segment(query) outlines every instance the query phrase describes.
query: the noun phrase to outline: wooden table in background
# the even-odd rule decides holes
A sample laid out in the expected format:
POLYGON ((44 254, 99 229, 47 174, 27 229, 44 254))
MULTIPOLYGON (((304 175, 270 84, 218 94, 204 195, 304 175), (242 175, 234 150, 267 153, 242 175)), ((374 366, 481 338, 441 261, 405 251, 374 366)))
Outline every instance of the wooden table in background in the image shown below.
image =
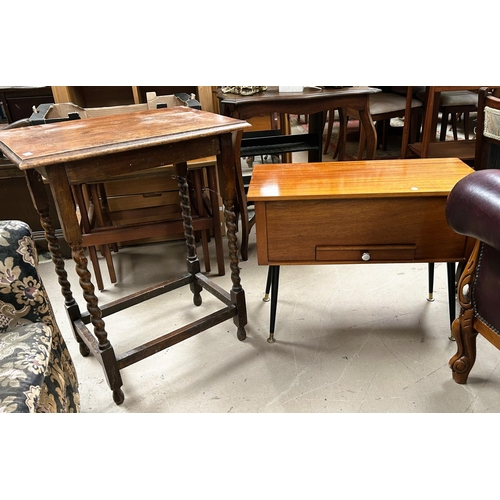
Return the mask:
MULTIPOLYGON (((300 92, 279 92, 279 87, 270 87, 265 91, 248 96, 217 93, 222 108, 222 112, 228 116, 245 120, 261 114, 268 114, 273 112, 289 114, 310 115, 309 122, 309 133, 318 135, 318 148, 309 152, 308 162, 318 162, 322 160, 322 138, 324 125, 323 114, 329 110, 348 107, 359 111, 362 124, 366 134, 366 142, 367 158, 372 160, 375 156, 377 140, 375 127, 369 111, 369 96, 381 90, 369 87, 318 88, 306 87, 300 92)), ((339 137, 339 160, 343 160, 345 139, 339 137)))
MULTIPOLYGON (((234 149, 241 131, 249 126, 246 122, 184 107, 171 108, 78 120, 0 131, 0 148, 11 161, 26 173, 34 204, 39 213, 59 279, 67 311, 82 355, 93 354, 101 363, 115 402, 120 405, 124 400, 120 370, 136 362, 231 318, 237 327, 237 336, 241 341, 246 337, 245 326, 247 322, 245 296, 240 280, 238 263, 235 215, 234 149), (167 281, 100 307, 97 299, 84 252, 83 238, 87 245, 103 244, 103 234, 109 233, 110 242, 116 241, 115 228, 103 228, 97 242, 93 233, 82 235, 77 216, 71 185, 106 182, 117 176, 170 164, 174 165, 179 186, 187 247, 187 274, 177 279, 167 281), (229 294, 202 275, 194 241, 187 182, 187 161, 217 155, 218 172, 225 212, 231 271, 232 288, 229 294), (105 328, 104 317, 186 285, 190 285, 195 306, 201 305, 201 290, 205 289, 225 304, 223 308, 207 316, 119 355, 115 353, 105 328), (88 312, 82 314, 73 296, 48 210, 48 205, 41 175, 48 180, 66 241, 71 248, 88 312), (93 326, 93 333, 86 327, 90 322, 93 326)), ((162 325, 155 325, 155 330, 161 330, 162 325)))

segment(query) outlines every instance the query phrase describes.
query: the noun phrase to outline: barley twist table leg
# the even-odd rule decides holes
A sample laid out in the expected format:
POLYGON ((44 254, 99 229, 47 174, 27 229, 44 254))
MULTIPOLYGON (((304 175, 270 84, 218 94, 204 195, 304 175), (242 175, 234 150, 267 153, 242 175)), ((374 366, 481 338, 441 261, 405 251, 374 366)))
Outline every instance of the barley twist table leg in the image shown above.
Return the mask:
POLYGON ((247 324, 247 319, 245 295, 244 291, 241 285, 240 270, 238 263, 238 250, 236 232, 236 215, 234 209, 234 202, 229 200, 224 200, 225 213, 230 263, 232 286, 231 292, 232 302, 238 307, 238 314, 234 318, 234 322, 237 327, 237 338, 243 341, 246 337, 245 325, 247 324))
POLYGON ((72 256, 76 265, 75 269, 80 279, 79 282, 83 292, 83 296, 87 304, 87 309, 90 315, 91 321, 94 327, 94 333, 98 340, 100 351, 110 347, 110 343, 107 337, 107 333, 105 330, 105 324, 102 318, 102 312, 98 305, 98 300, 95 294, 95 288, 91 281, 91 275, 88 269, 88 262, 81 243, 71 243, 72 256))
POLYGON ((76 265, 75 269, 80 279, 79 282, 83 292, 83 297, 87 303, 87 307, 94 330, 94 334, 98 341, 99 353, 103 366, 108 384, 113 392, 113 398, 116 404, 121 404, 124 400, 124 395, 121 389, 122 381, 114 351, 109 341, 104 322, 102 318, 102 310, 99 308, 94 286, 91 281, 91 275, 88 269, 88 261, 85 255, 81 241, 70 244, 73 259, 76 265))
POLYGON ((89 355, 90 351, 88 347, 84 342, 74 326, 74 322, 81 318, 81 313, 78 305, 72 293, 62 254, 49 213, 47 211, 40 214, 41 225, 45 232, 45 237, 48 243, 48 246, 58 279, 59 284, 61 288, 61 292, 65 300, 65 307, 70 320, 75 338, 78 342, 80 354, 85 357, 89 355))
POLYGON ((65 300, 65 305, 68 307, 76 303, 72 293, 66 270, 65 269, 63 256, 55 232, 48 210, 45 212, 40 212, 40 221, 45 233, 45 238, 47 241, 52 260, 55 266, 56 273, 58 276, 58 281, 61 287, 61 292, 65 300))
MULTIPOLYGON (((182 214, 184 231, 188 253, 187 260, 187 267, 188 271, 191 275, 195 275, 200 272, 200 264, 196 250, 194 233, 192 223, 191 207, 190 203, 187 176, 187 162, 175 165, 180 197, 180 202, 182 214)), ((196 306, 200 306, 202 302, 201 294, 202 288, 195 279, 189 286, 193 294, 193 302, 196 306)))
POLYGON ((49 201, 41 175, 35 170, 29 170, 25 173, 28 188, 35 208, 39 214, 40 222, 45 234, 45 236, 58 279, 62 294, 64 298, 66 310, 72 327, 74 336, 78 343, 80 352, 84 356, 88 356, 90 352, 74 325, 75 321, 81 319, 81 313, 78 305, 73 296, 65 267, 61 249, 55 231, 50 215, 49 205, 49 201))

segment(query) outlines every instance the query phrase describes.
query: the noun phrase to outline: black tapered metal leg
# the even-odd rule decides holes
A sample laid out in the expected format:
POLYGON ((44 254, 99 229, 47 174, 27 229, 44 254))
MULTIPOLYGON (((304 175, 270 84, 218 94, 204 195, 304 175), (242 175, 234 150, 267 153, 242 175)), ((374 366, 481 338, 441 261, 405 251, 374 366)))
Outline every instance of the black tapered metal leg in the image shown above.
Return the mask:
MULTIPOLYGON (((458 273, 456 269, 456 262, 447 262, 447 282, 448 292, 449 314, 450 325, 452 324, 456 316, 456 274, 458 273)), ((428 263, 429 289, 429 295, 427 299, 429 301, 434 301, 433 295, 434 273, 434 263, 428 263)), ((453 341, 453 336, 449 338, 453 341)))
POLYGON ((434 276, 435 264, 433 263, 428 263, 428 296, 427 300, 431 302, 434 301, 433 292, 434 280, 434 276))
POLYGON ((269 266, 267 278, 265 295, 263 300, 267 302, 269 299, 269 292, 271 295, 270 326, 270 334, 267 340, 270 344, 275 342, 274 334, 276 318, 277 304, 278 294, 279 278, 279 274, 280 266, 269 266))
POLYGON ((273 266, 270 266, 268 269, 267 279, 266 283, 265 294, 263 300, 265 302, 269 302, 270 300, 269 294, 271 289, 273 272, 273 266))

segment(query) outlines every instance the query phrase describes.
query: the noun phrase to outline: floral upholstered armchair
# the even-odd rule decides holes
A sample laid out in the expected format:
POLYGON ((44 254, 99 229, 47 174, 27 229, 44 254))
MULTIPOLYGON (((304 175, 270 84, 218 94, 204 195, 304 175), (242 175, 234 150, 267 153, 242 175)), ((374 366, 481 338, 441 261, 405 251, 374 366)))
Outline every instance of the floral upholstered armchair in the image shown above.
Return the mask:
POLYGON ((38 258, 30 227, 22 221, 0 221, 0 412, 78 412, 80 408, 77 375, 69 352, 56 322, 47 294, 37 270, 38 258))

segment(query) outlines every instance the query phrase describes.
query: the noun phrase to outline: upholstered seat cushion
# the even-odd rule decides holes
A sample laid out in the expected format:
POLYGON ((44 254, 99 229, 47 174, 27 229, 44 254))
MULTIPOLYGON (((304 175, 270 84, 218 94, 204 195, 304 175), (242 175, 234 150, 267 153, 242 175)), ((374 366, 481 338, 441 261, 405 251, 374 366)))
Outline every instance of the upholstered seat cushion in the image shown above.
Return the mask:
MULTIPOLYGON (((39 402, 41 389, 48 371, 52 338, 52 330, 44 322, 16 326, 16 330, 0 333, 0 412, 13 412, 17 413, 36 412, 39 402)), ((4 308, 7 304, 0 302, 0 306, 4 308)))
MULTIPOLYGON (((406 98, 400 95, 382 92, 380 93, 370 95, 370 112, 372 116, 381 115, 388 113, 393 113, 401 110, 403 117, 406 104, 406 98)), ((412 99, 411 107, 414 108, 422 106, 422 102, 417 99, 412 99)))
MULTIPOLYGON (((478 94, 474 92, 470 91, 442 91, 440 98, 440 106, 448 107, 453 106, 473 106, 477 107, 478 103, 478 94)), ((426 92, 424 90, 417 93, 417 97, 423 101, 425 100, 425 96, 426 92)))
MULTIPOLYGON (((407 93, 407 87, 405 86, 391 86, 391 91, 402 95, 406 95, 407 93)), ((415 96, 418 92, 424 91, 425 93, 425 86, 412 86, 412 92, 415 96)))

